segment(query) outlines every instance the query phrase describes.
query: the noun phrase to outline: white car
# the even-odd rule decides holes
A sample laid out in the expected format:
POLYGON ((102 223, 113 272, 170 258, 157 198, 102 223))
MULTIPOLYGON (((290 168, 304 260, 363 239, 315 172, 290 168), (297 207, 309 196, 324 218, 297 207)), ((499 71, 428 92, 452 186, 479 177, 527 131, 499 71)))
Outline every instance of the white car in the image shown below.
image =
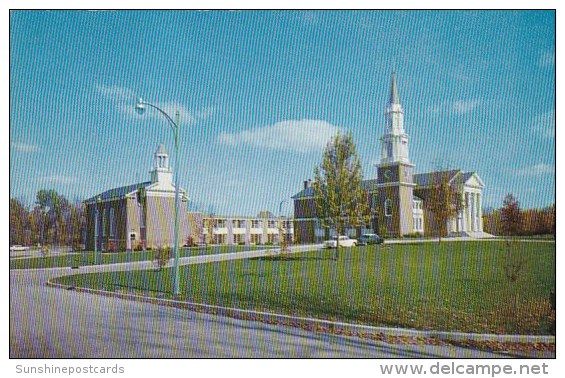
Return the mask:
POLYGON ((20 245, 14 245, 10 247, 10 252, 28 251, 29 251, 29 247, 20 245))
MULTIPOLYGON (((342 247, 352 247, 357 245, 357 241, 356 239, 352 239, 347 236, 339 236, 339 246, 342 247)), ((324 244, 324 248, 337 248, 337 244, 338 240, 336 236, 333 239, 325 241, 324 244)))

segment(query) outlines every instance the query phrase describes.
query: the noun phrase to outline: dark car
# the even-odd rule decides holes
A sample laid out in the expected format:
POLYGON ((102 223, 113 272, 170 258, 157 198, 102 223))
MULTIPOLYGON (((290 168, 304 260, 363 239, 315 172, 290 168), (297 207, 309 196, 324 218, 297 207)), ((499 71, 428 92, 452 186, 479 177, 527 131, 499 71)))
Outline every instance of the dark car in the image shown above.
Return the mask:
POLYGON ((383 238, 376 234, 363 234, 358 240, 357 246, 358 245, 365 245, 380 244, 384 242, 383 238))

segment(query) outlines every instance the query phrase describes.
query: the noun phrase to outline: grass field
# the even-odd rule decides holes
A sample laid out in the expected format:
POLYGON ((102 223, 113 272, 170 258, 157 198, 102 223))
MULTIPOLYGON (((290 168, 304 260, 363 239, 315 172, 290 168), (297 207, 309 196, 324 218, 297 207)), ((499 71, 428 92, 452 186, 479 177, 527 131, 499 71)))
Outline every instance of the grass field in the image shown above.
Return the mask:
MULTIPOLYGON (((45 257, 21 258, 10 258, 10 269, 19 269, 42 268, 95 265, 95 255, 93 251, 81 252, 70 255, 49 255, 45 257)), ((197 248, 180 248, 179 257, 185 257, 201 255, 236 252, 246 250, 273 248, 272 246, 215 246, 207 248, 205 247, 197 248)), ((150 251, 134 251, 136 252, 101 253, 102 259, 102 264, 109 264, 138 261, 154 260, 154 252, 150 251)))
MULTIPOLYGON (((391 245, 391 248, 363 247, 342 250, 338 262, 331 260, 333 251, 315 251, 283 257, 276 256, 181 267, 181 298, 196 302, 267 311, 373 325, 472 332, 536 334, 549 334, 552 318, 550 292, 555 290, 555 244, 539 242, 513 242, 509 248, 505 242, 486 241, 482 242, 452 242, 391 245), (521 259, 525 262, 514 283, 507 278, 505 267, 521 259)), ((118 284, 147 294, 172 291, 170 268, 161 272, 143 271, 77 275, 59 278, 59 282, 74 285, 113 290, 118 284)))

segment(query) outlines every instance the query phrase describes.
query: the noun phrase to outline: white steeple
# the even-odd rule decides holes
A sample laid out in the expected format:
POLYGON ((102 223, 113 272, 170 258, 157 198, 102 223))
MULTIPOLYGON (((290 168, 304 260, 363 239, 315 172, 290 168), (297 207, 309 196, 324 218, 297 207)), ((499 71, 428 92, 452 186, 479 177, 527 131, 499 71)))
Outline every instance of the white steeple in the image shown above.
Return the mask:
POLYGON ((151 181, 154 183, 158 182, 164 186, 172 186, 172 172, 169 167, 169 156, 163 144, 159 144, 158 148, 154 154, 154 168, 151 172, 151 181))
POLYGON ((385 114, 385 121, 386 127, 385 134, 381 137, 382 145, 381 164, 400 162, 409 164, 408 143, 409 138, 404 129, 404 113, 401 105, 394 71, 392 77, 390 95, 389 100, 385 114))

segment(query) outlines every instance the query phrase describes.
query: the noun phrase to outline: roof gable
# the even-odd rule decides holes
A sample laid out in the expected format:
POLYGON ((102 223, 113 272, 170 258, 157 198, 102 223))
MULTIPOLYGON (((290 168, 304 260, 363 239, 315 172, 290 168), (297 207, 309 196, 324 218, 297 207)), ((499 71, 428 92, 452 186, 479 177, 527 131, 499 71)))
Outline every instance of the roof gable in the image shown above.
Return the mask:
POLYGON ((462 183, 466 186, 480 188, 484 188, 485 186, 479 175, 473 172, 468 172, 467 174, 466 172, 462 179, 462 183))
POLYGON ((425 173, 417 174, 414 175, 413 178, 414 183, 419 186, 425 187, 433 185, 438 184, 442 177, 446 177, 451 184, 458 175, 462 174, 462 171, 458 169, 446 171, 437 171, 425 173))
POLYGON ((140 183, 125 186, 111 189, 89 198, 84 201, 86 203, 93 203, 97 201, 107 201, 112 199, 116 199, 125 198, 126 195, 130 193, 138 190, 142 188, 145 188, 152 184, 151 181, 140 183))
POLYGON ((312 187, 307 187, 291 197, 291 198, 296 200, 297 199, 309 198, 314 196, 314 192, 312 187))

